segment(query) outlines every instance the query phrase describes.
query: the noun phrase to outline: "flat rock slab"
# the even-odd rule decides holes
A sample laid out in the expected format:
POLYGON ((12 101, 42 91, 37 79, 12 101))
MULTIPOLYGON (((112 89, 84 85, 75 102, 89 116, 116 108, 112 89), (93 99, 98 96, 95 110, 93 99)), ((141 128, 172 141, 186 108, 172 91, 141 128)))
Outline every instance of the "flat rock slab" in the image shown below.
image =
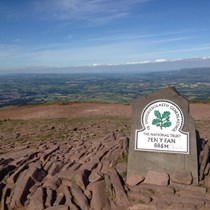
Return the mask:
POLYGON ((132 187, 137 185, 143 181, 144 181, 145 178, 143 176, 137 175, 133 175, 128 177, 127 176, 126 183, 127 185, 132 187))
POLYGON ((171 181, 176 183, 181 184, 191 185, 193 181, 193 178, 191 172, 183 171, 181 172, 176 172, 170 175, 170 179, 171 181))
POLYGON ((151 171, 148 171, 145 178, 144 183, 147 184, 162 185, 167 186, 169 182, 169 175, 167 173, 154 171, 150 170, 151 171))

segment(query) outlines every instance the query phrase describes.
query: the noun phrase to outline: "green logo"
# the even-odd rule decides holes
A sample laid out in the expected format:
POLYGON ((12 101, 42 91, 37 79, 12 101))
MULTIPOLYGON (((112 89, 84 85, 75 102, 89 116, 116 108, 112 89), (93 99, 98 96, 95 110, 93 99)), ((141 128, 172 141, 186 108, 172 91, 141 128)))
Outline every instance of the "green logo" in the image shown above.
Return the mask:
POLYGON ((172 123, 170 121, 170 112, 168 111, 164 111, 162 115, 161 114, 157 109, 156 111, 155 109, 154 114, 156 117, 156 119, 153 119, 152 124, 152 125, 156 125, 156 126, 161 128, 161 129, 163 128, 170 127, 172 123))

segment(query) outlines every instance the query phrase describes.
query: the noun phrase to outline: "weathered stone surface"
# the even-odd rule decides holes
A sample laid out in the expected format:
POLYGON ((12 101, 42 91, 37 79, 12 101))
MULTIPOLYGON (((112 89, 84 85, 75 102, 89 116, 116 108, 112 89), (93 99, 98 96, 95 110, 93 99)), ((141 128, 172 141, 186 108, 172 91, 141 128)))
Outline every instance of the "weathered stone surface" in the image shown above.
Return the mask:
POLYGON ((53 161, 49 161, 45 163, 44 168, 45 172, 46 170, 47 172, 53 163, 53 161))
POLYGON ((144 177, 139 175, 134 175, 127 177, 126 184, 132 187, 140 183, 144 180, 144 177))
POLYGON ((53 205, 56 206, 63 204, 64 204, 65 198, 64 194, 63 193, 59 193, 57 196, 55 201, 53 205))
POLYGON ((123 187, 118 174, 117 174, 116 170, 112 169, 114 170, 111 170, 110 175, 110 179, 114 189, 116 198, 116 203, 120 206, 128 206, 129 204, 128 200, 124 187, 123 187))
POLYGON ((1 210, 7 210, 8 208, 7 202, 6 202, 9 195, 10 195, 11 191, 12 190, 6 187, 3 189, 3 191, 0 204, 1 210))
POLYGON ((35 183, 35 182, 32 178, 34 174, 36 174, 38 169, 33 165, 35 164, 31 164, 29 167, 29 169, 22 172, 18 179, 14 190, 14 194, 11 202, 11 206, 14 207, 20 207, 24 205, 24 203, 27 199, 27 195, 29 194, 29 190, 35 183))
POLYGON ((110 178, 108 174, 107 173, 104 177, 106 185, 106 187, 105 192, 106 190, 107 196, 110 198, 108 199, 112 199, 114 195, 114 191, 110 178))
POLYGON ((57 189, 60 185, 61 184, 61 180, 55 177, 53 178, 47 178, 43 184, 43 187, 47 187, 52 189, 57 190, 57 189))
POLYGON ((54 192, 52 189, 47 188, 46 191, 46 196, 45 207, 49 207, 52 206, 53 202, 53 198, 55 193, 54 192))
POLYGON ((13 184, 17 181, 17 179, 21 172, 25 170, 28 166, 27 164, 21 166, 7 179, 8 183, 13 184))
POLYGON ((68 206, 62 205, 58 205, 56 206, 51 207, 44 209, 47 210, 70 210, 68 206))
POLYGON ((159 196, 167 194, 167 195, 174 194, 175 192, 174 188, 170 186, 158 185, 146 184, 142 184, 139 186, 139 190, 142 191, 146 191, 144 190, 152 192, 158 196, 159 196))
POLYGON ((129 141, 128 137, 124 136, 117 138, 119 142, 119 144, 122 149, 123 155, 126 156, 128 155, 129 145, 129 141))
POLYGON ((77 185, 84 191, 86 187, 88 184, 88 179, 86 174, 86 170, 80 170, 76 172, 74 179, 77 185))
POLYGON ((109 149, 108 148, 104 148, 100 150, 99 150, 90 161, 85 164, 83 164, 80 168, 80 170, 91 170, 95 168, 98 164, 102 157, 107 153, 109 149))
POLYGON ((102 175, 96 170, 94 169, 91 173, 89 177, 89 182, 92 182, 90 183, 98 181, 103 179, 102 175))
POLYGON ((119 174, 120 174, 123 179, 126 180, 127 170, 127 162, 126 161, 122 161, 122 162, 117 163, 115 167, 118 173, 119 174))
POLYGON ((57 145, 53 146, 49 149, 47 150, 46 150, 40 160, 43 161, 44 161, 54 152, 59 149, 59 146, 57 145))
POLYGON ((205 195, 207 190, 206 189, 205 187, 197 186, 189 185, 185 185, 173 183, 174 184, 170 184, 170 186, 174 188, 176 191, 181 190, 188 190, 194 192, 201 193, 199 194, 205 195))
POLYGON ((168 207, 168 203, 165 201, 157 201, 156 205, 157 207, 157 209, 167 209, 168 207))
MULTIPOLYGON (((6 154, 3 154, 5 160, 6 159, 12 159, 14 160, 19 158, 22 157, 30 156, 30 155, 35 153, 36 155, 36 149, 32 148, 29 148, 24 150, 18 151, 14 152, 16 151, 10 152, 6 154)), ((0 159, 1 157, 3 155, 0 155, 0 159)), ((9 150, 11 151, 11 149, 9 150)))
POLYGON ((187 190, 183 190, 185 189, 178 191, 177 190, 176 195, 179 195, 181 197, 187 197, 200 199, 204 199, 204 198, 203 194, 199 193, 200 192, 195 192, 187 190))
POLYGON ((107 160, 106 159, 103 163, 100 171, 104 174, 107 174, 109 170, 110 166, 110 164, 111 162, 107 160))
POLYGON ((38 186, 34 185, 29 189, 30 193, 34 194, 34 193, 38 188, 38 186))
POLYGON ((149 197, 146 193, 136 192, 129 192, 128 195, 128 197, 130 201, 136 201, 140 203, 147 204, 149 204, 151 201, 152 200, 151 197, 149 197))
POLYGON ((189 185, 192 184, 193 179, 192 176, 191 172, 186 171, 182 171, 180 172, 176 172, 170 175, 171 182, 172 181, 176 183, 189 185))
POLYGON ((78 210, 78 208, 73 202, 73 198, 68 187, 69 186, 61 186, 63 190, 62 190, 65 196, 65 205, 70 206, 70 209, 74 210, 78 210))
POLYGON ((204 145, 203 151, 202 149, 199 159, 200 157, 200 165, 199 176, 199 180, 202 180, 204 176, 204 173, 206 165, 208 161, 209 155, 209 147, 207 143, 204 145))
POLYGON ((90 190, 86 189, 84 190, 84 194, 90 201, 92 197, 92 194, 90 190))
POLYGON ((168 185, 169 179, 169 175, 167 173, 155 171, 149 170, 146 175, 144 182, 146 184, 162 185, 166 185, 164 186, 168 185))
POLYGON ((189 204, 193 205, 197 208, 199 208, 203 207, 205 203, 204 200, 204 199, 192 197, 188 197, 184 198, 186 197, 181 197, 179 200, 180 203, 184 203, 184 205, 189 204))
POLYGON ((209 188, 210 186, 210 175, 209 175, 205 177, 204 182, 205 186, 209 188))
POLYGON ((128 208, 128 210, 157 210, 157 207, 155 206, 150 206, 143 204, 136 204, 128 208))
POLYGON ((207 163, 204 173, 205 176, 209 174, 210 167, 210 163, 207 163))
POLYGON ((55 163, 54 161, 48 171, 48 176, 53 176, 58 173, 59 173, 62 168, 64 164, 60 161, 56 161, 55 163))
POLYGON ((67 180, 71 181, 73 179, 73 175, 70 170, 65 170, 67 171, 62 171, 58 174, 58 178, 61 180, 67 180))
POLYGON ((90 184, 89 186, 88 184, 88 188, 92 193, 92 198, 90 202, 90 208, 94 210, 100 209, 103 210, 110 210, 111 208, 110 203, 107 197, 105 190, 105 182, 106 181, 102 180, 90 184))
POLYGON ((88 201, 86 197, 83 193, 81 189, 77 186, 73 186, 72 188, 71 186, 71 190, 73 197, 73 198, 78 206, 83 210, 87 210, 89 209, 89 205, 88 201))
POLYGON ((180 197, 179 196, 175 194, 176 195, 172 194, 164 194, 160 196, 159 196, 155 199, 156 203, 162 201, 167 202, 169 205, 176 202, 179 203, 180 203, 180 197))
POLYGON ((30 203, 28 209, 33 210, 43 210, 45 208, 44 205, 44 192, 42 187, 41 187, 39 188, 38 188, 36 192, 34 194, 30 201, 30 203))
MULTIPOLYGON (((133 177, 125 182, 124 178, 126 162, 122 158, 125 135, 118 132, 104 142, 99 139, 96 145, 94 141, 81 141, 77 139, 64 142, 60 142, 60 147, 43 160, 42 155, 46 155, 45 151, 50 151, 49 147, 53 148, 56 144, 46 142, 44 150, 40 151, 34 152, 31 160, 29 154, 24 158, 18 157, 17 166, 7 174, 3 181, 0 181, 0 209, 5 210, 31 210, 35 209, 64 210, 78 210, 85 209, 96 210, 100 209, 107 210, 118 210, 135 209, 146 210, 150 209, 163 210, 170 209, 172 210, 201 209, 205 210, 210 209, 210 195, 206 192, 206 188, 192 185, 188 185, 178 184, 174 182, 169 185, 162 185, 146 184, 143 182, 139 183, 139 178, 133 177), (71 160, 71 153, 76 154, 81 146, 85 155, 74 161, 71 160), (83 162, 87 154, 90 157, 83 162), (56 169, 61 162, 61 167, 56 169), (93 158, 97 155, 96 159, 93 158), (118 160, 117 164, 114 163, 118 160), (120 169, 121 165, 123 170, 120 169), (23 161, 19 163, 19 160, 23 161)), ((0 159, 0 168, 7 163, 11 163, 12 159, 0 159)))

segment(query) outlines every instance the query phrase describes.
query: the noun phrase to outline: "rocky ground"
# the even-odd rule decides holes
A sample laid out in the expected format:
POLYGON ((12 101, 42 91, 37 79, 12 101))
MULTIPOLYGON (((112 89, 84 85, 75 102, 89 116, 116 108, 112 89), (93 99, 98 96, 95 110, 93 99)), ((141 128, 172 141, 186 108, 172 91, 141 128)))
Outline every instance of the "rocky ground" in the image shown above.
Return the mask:
POLYGON ((138 176, 126 177, 126 169, 130 131, 131 105, 84 103, 86 104, 77 104, 37 106, 13 108, 0 110, 0 191, 1 209, 38 210, 46 209, 50 210, 85 209, 99 210, 122 209, 134 210, 177 209, 210 209, 210 177, 209 173, 210 165, 209 161, 210 131, 210 104, 191 104, 190 109, 191 115, 195 118, 197 128, 200 133, 203 148, 200 158, 200 186, 192 186, 192 177, 190 173, 176 173, 170 176, 167 174, 155 171, 149 171, 145 177, 138 176))

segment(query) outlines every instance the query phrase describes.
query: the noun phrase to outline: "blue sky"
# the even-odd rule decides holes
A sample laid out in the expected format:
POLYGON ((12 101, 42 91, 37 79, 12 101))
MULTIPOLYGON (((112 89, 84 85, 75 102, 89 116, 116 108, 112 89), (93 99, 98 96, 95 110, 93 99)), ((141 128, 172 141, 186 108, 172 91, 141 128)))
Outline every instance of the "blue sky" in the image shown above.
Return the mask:
POLYGON ((210 59, 210 0, 108 0, 0 0, 0 71, 7 69, 19 69, 27 67, 41 66, 48 67, 57 67, 122 64, 158 62, 173 61, 183 59, 195 58, 210 59))

